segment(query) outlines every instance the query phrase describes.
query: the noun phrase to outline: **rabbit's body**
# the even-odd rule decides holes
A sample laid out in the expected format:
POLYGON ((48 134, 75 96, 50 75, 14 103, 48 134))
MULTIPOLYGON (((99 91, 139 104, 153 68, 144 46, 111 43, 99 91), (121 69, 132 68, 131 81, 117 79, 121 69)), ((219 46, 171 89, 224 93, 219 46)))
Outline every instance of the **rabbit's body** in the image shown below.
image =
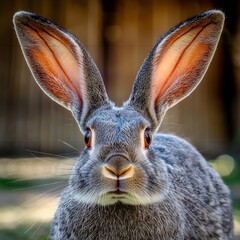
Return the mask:
POLYGON ((203 240, 226 239, 230 239, 232 228, 231 205, 229 191, 216 172, 212 169, 201 155, 187 142, 175 136, 171 135, 158 134, 154 140, 153 148, 154 162, 153 167, 156 166, 154 161, 159 161, 166 166, 167 175, 170 183, 165 198, 158 202, 153 204, 136 206, 119 203, 108 206, 103 206, 80 203, 75 199, 75 192, 69 185, 64 192, 53 222, 52 235, 52 239, 67 239, 71 240, 84 239, 104 239, 109 240, 113 239, 146 240, 168 240, 172 239, 177 240, 190 240, 199 239, 203 240))
POLYGON ((77 38, 62 28, 47 20, 34 14, 23 12, 16 13, 14 17, 15 28, 26 60, 38 84, 51 98, 71 111, 85 137, 85 147, 74 167, 67 187, 63 193, 52 225, 51 238, 55 240, 80 240, 92 239, 100 240, 125 239, 152 240, 211 239, 232 240, 232 218, 231 203, 229 191, 218 175, 192 146, 183 140, 173 136, 156 133, 167 110, 190 94, 200 82, 214 54, 223 27, 224 17, 222 12, 213 10, 200 14, 181 23, 160 38, 144 62, 135 80, 132 92, 129 99, 122 107, 118 108, 109 100, 99 72, 90 56, 77 38))

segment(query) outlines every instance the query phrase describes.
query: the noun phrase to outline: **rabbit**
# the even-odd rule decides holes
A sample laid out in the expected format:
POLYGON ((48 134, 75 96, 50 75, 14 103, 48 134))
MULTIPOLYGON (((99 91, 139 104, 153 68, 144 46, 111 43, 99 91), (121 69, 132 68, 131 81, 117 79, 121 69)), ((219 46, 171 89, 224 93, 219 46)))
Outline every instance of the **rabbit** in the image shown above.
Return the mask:
POLYGON ((130 97, 121 107, 117 107, 109 98, 99 71, 83 44, 72 34, 48 20, 35 14, 23 11, 15 13, 13 20, 16 33, 26 61, 38 85, 54 101, 71 111, 84 137, 85 145, 73 168, 67 185, 63 192, 51 226, 50 236, 52 240, 77 240, 81 239, 122 240, 157 240, 232 239, 233 231, 233 224, 230 192, 217 173, 190 143, 174 135, 157 133, 166 111, 185 98, 195 89, 202 79, 210 63, 216 49, 224 24, 224 13, 219 10, 209 10, 186 20, 176 26, 159 38, 143 63, 135 79, 130 97))

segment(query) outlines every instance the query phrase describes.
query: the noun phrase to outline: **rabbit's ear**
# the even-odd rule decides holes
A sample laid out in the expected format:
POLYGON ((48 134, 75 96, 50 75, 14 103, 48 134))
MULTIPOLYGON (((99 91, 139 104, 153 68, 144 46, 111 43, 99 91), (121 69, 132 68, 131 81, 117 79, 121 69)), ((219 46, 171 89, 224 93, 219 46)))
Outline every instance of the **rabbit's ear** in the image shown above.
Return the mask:
POLYGON ((29 67, 36 81, 43 91, 54 100, 66 108, 72 111, 73 115, 81 122, 84 121, 84 118, 93 111, 105 104, 109 103, 103 82, 99 72, 93 61, 83 46, 76 37, 64 29, 58 26, 46 19, 34 14, 26 12, 17 12, 14 16, 13 20, 18 39, 29 67))
POLYGON ((160 38, 146 59, 141 68, 134 83, 133 89, 128 104, 144 114, 150 119, 155 129, 158 127, 167 109, 173 106, 191 93, 201 81, 207 69, 212 58, 219 40, 220 35, 222 31, 224 20, 224 15, 221 11, 213 10, 202 13, 181 23, 172 29, 160 38))

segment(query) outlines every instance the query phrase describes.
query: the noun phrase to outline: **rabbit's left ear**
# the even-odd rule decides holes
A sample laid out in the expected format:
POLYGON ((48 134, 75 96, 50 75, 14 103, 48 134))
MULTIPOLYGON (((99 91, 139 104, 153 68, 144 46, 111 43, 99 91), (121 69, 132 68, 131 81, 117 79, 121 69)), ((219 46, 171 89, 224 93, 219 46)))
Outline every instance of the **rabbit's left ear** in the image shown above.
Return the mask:
POLYGON ((162 37, 158 41, 143 64, 136 78, 128 104, 146 116, 151 121, 153 129, 157 129, 167 109, 173 106, 187 96, 197 87, 204 75, 209 65, 214 53, 222 31, 224 20, 224 15, 221 11, 213 10, 202 13, 181 23, 172 29, 162 37))
POLYGON ((55 101, 66 108, 71 111, 78 122, 82 131, 85 131, 84 126, 87 116, 90 116, 92 112, 101 107, 110 103, 100 74, 95 64, 92 59, 78 39, 66 30, 50 21, 35 14, 23 11, 15 14, 13 20, 18 39, 28 65, 37 83, 45 93, 55 101))

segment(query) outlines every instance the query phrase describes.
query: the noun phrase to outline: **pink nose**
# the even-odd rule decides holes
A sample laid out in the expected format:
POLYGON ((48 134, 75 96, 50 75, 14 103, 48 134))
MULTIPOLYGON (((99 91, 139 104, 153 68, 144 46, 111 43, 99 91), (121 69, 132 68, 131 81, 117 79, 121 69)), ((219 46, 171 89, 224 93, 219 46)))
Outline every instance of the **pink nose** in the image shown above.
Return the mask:
POLYGON ((125 157, 118 155, 111 157, 107 162, 107 163, 103 165, 102 169, 102 173, 104 177, 116 180, 131 178, 134 174, 134 169, 133 165, 129 163, 129 162, 125 157))

